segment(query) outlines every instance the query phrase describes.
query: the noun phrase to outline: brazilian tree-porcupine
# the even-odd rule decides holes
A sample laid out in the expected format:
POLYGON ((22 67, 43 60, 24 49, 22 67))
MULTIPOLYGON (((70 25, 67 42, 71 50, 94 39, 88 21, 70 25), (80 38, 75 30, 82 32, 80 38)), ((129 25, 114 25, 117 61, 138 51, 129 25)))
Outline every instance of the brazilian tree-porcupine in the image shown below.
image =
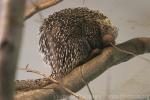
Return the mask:
POLYGON ((105 48, 110 42, 115 43, 115 39, 117 35, 117 28, 111 24, 111 21, 99 11, 91 10, 87 8, 83 7, 80 7, 76 8, 70 8, 66 9, 56 12, 45 19, 43 24, 40 29, 40 42, 39 40, 40 50, 44 56, 44 60, 48 65, 52 67, 53 71, 52 72, 52 77, 55 79, 61 78, 68 74, 69 73, 76 67, 84 63, 90 59, 92 55, 94 55, 96 49, 101 50, 105 48))

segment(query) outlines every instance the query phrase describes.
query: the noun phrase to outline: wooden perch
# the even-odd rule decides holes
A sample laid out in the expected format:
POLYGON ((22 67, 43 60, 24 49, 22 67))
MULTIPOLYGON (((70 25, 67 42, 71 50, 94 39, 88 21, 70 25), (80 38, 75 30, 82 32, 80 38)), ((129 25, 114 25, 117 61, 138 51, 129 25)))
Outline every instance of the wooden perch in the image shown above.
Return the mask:
POLYGON ((55 5, 61 2, 62 1, 64 0, 41 0, 38 2, 32 2, 34 3, 30 6, 27 6, 26 9, 24 20, 25 18, 25 20, 31 17, 38 12, 42 10, 55 5))
MULTIPOLYGON (((85 82, 83 80, 81 76, 81 69, 82 67, 83 71, 82 73, 85 81, 88 82, 89 82, 93 80, 100 75, 109 68, 113 66, 129 60, 134 57, 133 55, 118 51, 116 48, 110 47, 108 48, 107 48, 99 55, 88 62, 80 66, 75 69, 69 74, 61 80, 62 84, 67 88, 73 91, 74 92, 76 92, 83 88, 85 86, 85 82)), ((42 89, 39 89, 27 91, 18 92, 16 95, 16 99, 19 100, 25 100, 27 97, 28 99, 29 100, 54 100, 62 98, 71 95, 64 91, 63 91, 62 87, 54 83, 48 85, 42 89)), ((150 38, 143 37, 141 38, 136 38, 120 44, 118 45, 117 46, 117 47, 127 51, 132 52, 137 55, 139 55, 150 52, 150 38)))

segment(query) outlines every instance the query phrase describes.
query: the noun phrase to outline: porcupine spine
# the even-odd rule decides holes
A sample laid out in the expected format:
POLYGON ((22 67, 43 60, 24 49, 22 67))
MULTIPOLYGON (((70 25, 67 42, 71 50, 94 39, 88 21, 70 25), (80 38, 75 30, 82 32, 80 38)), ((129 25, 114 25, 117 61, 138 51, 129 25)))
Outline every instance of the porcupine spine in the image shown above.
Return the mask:
POLYGON ((103 44, 101 38, 101 34, 106 31, 103 27, 103 23, 109 26, 111 26, 110 20, 105 16, 101 13, 97 11, 90 10, 87 8, 79 8, 81 7, 72 9, 70 8, 62 10, 51 15, 46 19, 45 19, 43 24, 40 29, 40 35, 41 35, 39 43, 40 45, 40 50, 44 55, 44 59, 45 63, 52 67, 53 71, 51 76, 55 79, 64 77, 66 75, 70 72, 78 65, 82 64, 87 61, 88 58, 90 54, 94 48, 98 48, 103 49, 103 44))

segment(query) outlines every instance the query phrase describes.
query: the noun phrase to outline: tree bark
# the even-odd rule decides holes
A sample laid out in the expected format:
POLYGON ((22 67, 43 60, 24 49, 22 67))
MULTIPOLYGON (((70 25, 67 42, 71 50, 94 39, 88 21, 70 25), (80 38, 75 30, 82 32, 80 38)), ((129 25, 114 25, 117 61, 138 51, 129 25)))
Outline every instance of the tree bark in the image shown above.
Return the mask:
POLYGON ((13 100, 14 90, 14 79, 16 68, 16 66, 18 58, 19 50, 21 42, 22 33, 23 21, 24 11, 25 5, 25 1, 23 0, 2 0, 2 4, 3 6, 1 15, 0 30, 0 100, 13 100))

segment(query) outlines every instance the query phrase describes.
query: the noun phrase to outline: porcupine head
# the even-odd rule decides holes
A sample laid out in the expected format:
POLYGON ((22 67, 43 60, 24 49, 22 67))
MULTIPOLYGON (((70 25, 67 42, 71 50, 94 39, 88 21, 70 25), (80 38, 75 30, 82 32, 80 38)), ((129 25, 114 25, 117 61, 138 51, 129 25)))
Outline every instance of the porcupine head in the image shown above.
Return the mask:
POLYGON ((77 8, 69 8, 56 12, 45 19, 40 29, 40 38, 39 42, 40 48, 41 53, 44 55, 44 62, 50 66, 51 66, 53 71, 51 75, 54 79, 58 79, 63 77, 69 73, 75 68, 79 65, 80 65, 88 61, 91 55, 95 49, 101 50, 108 46, 110 42, 115 44, 115 39, 117 35, 117 27, 113 26, 110 20, 100 12, 99 11, 91 10, 87 8, 83 7, 79 7, 77 8))

